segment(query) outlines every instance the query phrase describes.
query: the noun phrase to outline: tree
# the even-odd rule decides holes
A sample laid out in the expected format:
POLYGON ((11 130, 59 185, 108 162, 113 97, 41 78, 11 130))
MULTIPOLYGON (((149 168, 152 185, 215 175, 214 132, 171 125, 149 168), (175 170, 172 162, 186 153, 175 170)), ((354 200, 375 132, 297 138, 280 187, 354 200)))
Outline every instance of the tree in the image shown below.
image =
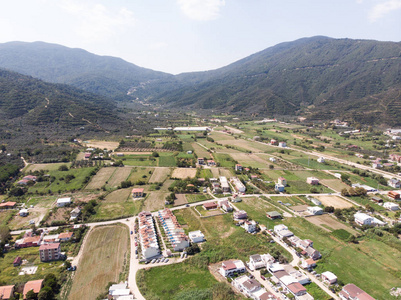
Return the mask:
POLYGON ((154 158, 158 157, 159 157, 159 156, 158 152, 154 151, 153 153, 152 151, 152 157, 156 157, 154 158))
POLYGON ((334 211, 335 210, 333 206, 327 206, 324 208, 324 212, 333 213, 334 211))
POLYGON ((344 187, 341 191, 341 195, 344 196, 349 196, 350 195, 347 189, 345 188, 344 187))
POLYGON ((48 287, 53 291, 56 293, 58 293, 60 286, 55 275, 53 273, 49 273, 44 277, 44 281, 43 285, 46 287, 48 287))
POLYGON ((57 169, 60 171, 68 171, 68 166, 66 165, 62 165, 57 169))
POLYGON ((34 290, 31 290, 27 292, 26 297, 27 300, 37 300, 37 296, 36 295, 33 291, 34 290))
POLYGON ((52 290, 49 286, 44 286, 40 291, 38 295, 38 300, 53 300, 54 298, 54 294, 52 290))

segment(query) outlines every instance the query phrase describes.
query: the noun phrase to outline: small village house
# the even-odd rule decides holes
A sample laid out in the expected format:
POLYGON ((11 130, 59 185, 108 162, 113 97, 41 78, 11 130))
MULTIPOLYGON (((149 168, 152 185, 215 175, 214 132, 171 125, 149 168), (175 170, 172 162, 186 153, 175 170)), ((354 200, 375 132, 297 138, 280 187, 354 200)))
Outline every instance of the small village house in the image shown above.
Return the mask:
POLYGON ((51 243, 49 244, 42 244, 39 248, 40 260, 43 262, 47 262, 61 259, 61 250, 60 243, 51 243))
POLYGON ((132 193, 132 197, 135 198, 139 198, 143 197, 144 192, 144 188, 133 188, 132 193))
POLYGON ((217 209, 218 207, 217 203, 215 202, 207 202, 209 203, 204 203, 203 206, 204 209, 207 210, 217 209))
POLYGON ((333 284, 337 282, 337 276, 331 272, 330 271, 326 271, 321 274, 321 277, 323 281, 329 283, 329 284, 333 284))
POLYGON ((61 198, 57 199, 57 201, 56 206, 59 207, 64 207, 70 205, 72 202, 70 197, 65 197, 67 198, 61 198))
POLYGON ((315 177, 308 177, 306 182, 311 185, 319 185, 319 179, 315 177))
POLYGON ((6 286, 0 286, 0 299, 5 300, 7 300, 13 297, 14 297, 14 290, 15 286, 13 285, 10 285, 6 286))
POLYGON ((36 295, 39 293, 43 286, 43 279, 39 280, 29 281, 24 285, 23 294, 23 299, 26 299, 27 293, 32 290, 36 295))

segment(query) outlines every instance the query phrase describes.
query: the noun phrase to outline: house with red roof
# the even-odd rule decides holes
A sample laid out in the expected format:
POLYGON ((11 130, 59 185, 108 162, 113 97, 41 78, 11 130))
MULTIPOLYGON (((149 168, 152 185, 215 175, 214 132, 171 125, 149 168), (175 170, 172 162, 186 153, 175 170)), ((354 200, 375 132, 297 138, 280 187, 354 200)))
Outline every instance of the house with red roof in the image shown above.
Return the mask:
POLYGON ((28 292, 32 290, 35 294, 38 294, 42 288, 43 286, 43 279, 39 280, 29 281, 25 284, 23 291, 23 299, 26 299, 26 296, 28 292))

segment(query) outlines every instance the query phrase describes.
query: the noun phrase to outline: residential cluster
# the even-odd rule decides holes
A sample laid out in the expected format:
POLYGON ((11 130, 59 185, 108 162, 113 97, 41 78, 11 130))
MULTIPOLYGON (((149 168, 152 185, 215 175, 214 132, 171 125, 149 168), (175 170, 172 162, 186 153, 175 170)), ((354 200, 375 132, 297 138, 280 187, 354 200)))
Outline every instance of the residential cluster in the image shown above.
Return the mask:
POLYGON ((148 259, 156 256, 160 254, 160 250, 157 238, 157 234, 153 218, 150 212, 144 211, 138 214, 139 224, 139 238, 141 246, 142 253, 143 259, 148 259))
POLYGON ((170 209, 166 208, 158 212, 158 217, 163 227, 165 233, 168 239, 169 240, 174 251, 182 251, 189 246, 189 239, 174 215, 170 209))

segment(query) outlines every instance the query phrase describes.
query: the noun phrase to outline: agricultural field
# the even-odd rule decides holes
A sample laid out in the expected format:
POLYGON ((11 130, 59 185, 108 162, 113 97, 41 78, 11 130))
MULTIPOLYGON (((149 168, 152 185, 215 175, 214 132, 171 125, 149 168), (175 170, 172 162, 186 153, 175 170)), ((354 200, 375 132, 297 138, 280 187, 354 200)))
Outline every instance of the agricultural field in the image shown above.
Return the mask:
POLYGON ((163 167, 158 167, 160 168, 155 168, 153 173, 149 180, 149 184, 150 183, 164 182, 168 177, 171 173, 171 168, 163 167))
POLYGON ((17 214, 17 210, 3 210, 5 211, 0 211, 0 226, 2 225, 6 225, 11 219, 13 216, 17 214))
POLYGON ((307 216, 306 220, 317 226, 318 226, 326 230, 331 232, 332 231, 342 229, 347 231, 352 234, 357 234, 357 232, 356 231, 335 219, 331 216, 326 214, 324 215, 308 217, 307 216))
POLYGON ((42 171, 40 170, 54 171, 58 170, 61 165, 65 165, 69 167, 70 165, 70 163, 48 163, 44 164, 29 164, 24 170, 27 174, 27 172, 42 171))
POLYGON ((105 292, 106 285, 110 282, 118 282, 126 280, 126 276, 121 276, 120 273, 124 271, 126 275, 129 266, 128 260, 130 248, 129 239, 129 232, 128 227, 121 225, 111 225, 113 226, 98 227, 93 229, 90 233, 83 249, 82 256, 79 263, 79 267, 76 272, 69 295, 69 300, 79 300, 83 299, 94 300, 101 293, 105 292))
POLYGON ((183 205, 188 203, 187 199, 185 194, 176 194, 176 199, 174 201, 174 206, 178 206, 183 205))
POLYGON ((197 294, 204 293, 213 288, 213 286, 219 282, 211 274, 206 265, 200 268, 187 261, 179 264, 173 264, 156 268, 142 269, 137 273, 137 281, 142 294, 147 299, 158 299, 162 300, 166 299, 181 299, 186 292, 190 291, 197 290, 197 294))
POLYGON ((184 179, 189 177, 190 178, 194 178, 196 175, 196 169, 192 168, 177 168, 173 170, 171 177, 172 178, 184 179))
POLYGON ((213 155, 217 164, 218 162, 220 165, 220 167, 230 168, 234 168, 234 167, 236 163, 233 159, 229 154, 218 153, 214 153, 213 155))
POLYGON ((157 166, 157 159, 155 158, 150 155, 145 155, 141 154, 143 155, 125 155, 122 157, 117 157, 114 159, 119 160, 121 159, 124 165, 129 166, 157 166))
POLYGON ((122 181, 126 181, 130 174, 132 170, 132 168, 126 167, 118 167, 112 175, 108 180, 108 182, 106 185, 106 186, 111 188, 115 188, 120 185, 122 181))
POLYGON ((192 203, 212 199, 212 197, 208 194, 186 194, 185 196, 187 200, 188 203, 192 203))
MULTIPOLYGON (((270 164, 271 162, 262 158, 261 156, 255 154, 241 153, 231 153, 230 156, 240 164, 244 167, 261 168, 267 168, 270 164)), ((267 156, 266 159, 268 159, 267 156)))
POLYGON ((211 169, 205 169, 201 168, 199 172, 199 176, 197 177, 202 178, 206 179, 204 180, 209 180, 209 179, 214 177, 212 172, 211 169))
POLYGON ((102 202, 111 203, 115 203, 126 202, 130 197, 132 188, 128 188, 124 189, 119 189, 112 192, 108 194, 102 202))
POLYGON ((116 168, 110 167, 104 167, 100 169, 94 177, 93 177, 85 188, 86 190, 99 189, 103 186, 107 184, 105 183, 108 181, 115 171, 116 168))
POLYGON ((195 152, 198 157, 203 158, 210 158, 210 154, 205 148, 201 146, 197 143, 192 143, 191 145, 195 152))
POLYGON ((337 208, 341 209, 353 207, 354 205, 348 201, 338 196, 331 195, 329 196, 315 196, 315 198, 322 202, 323 205, 326 206, 334 206, 332 207, 337 208))
POLYGON ((158 164, 159 167, 176 167, 177 165, 174 153, 168 152, 164 153, 159 153, 158 164))
POLYGON ((88 141, 83 141, 82 143, 85 147, 89 147, 102 149, 113 150, 119 147, 119 142, 108 141, 90 140, 88 141))
POLYGON ((147 211, 151 211, 151 212, 159 210, 164 208, 164 205, 166 197, 170 194, 169 192, 153 191, 149 192, 144 201, 144 206, 143 210, 147 211))
POLYGON ((341 192, 341 190, 345 188, 346 189, 347 189, 351 188, 340 180, 338 179, 324 179, 320 181, 322 184, 327 186, 337 192, 341 192))
POLYGON ((142 183, 147 183, 149 179, 152 175, 155 168, 137 167, 133 167, 130 175, 128 179, 130 181, 134 184, 135 184, 139 181, 144 182, 142 183))

